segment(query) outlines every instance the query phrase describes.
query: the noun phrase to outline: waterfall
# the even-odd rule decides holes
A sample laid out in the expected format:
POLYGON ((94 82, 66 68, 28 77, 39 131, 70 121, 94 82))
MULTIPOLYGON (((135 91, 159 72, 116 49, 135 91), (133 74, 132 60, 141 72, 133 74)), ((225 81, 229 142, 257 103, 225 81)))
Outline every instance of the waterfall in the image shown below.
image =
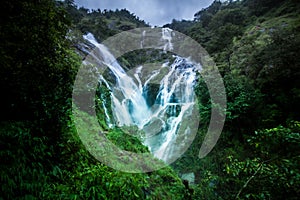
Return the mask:
MULTIPOLYGON (((107 47, 97 42, 91 33, 84 36, 84 39, 95 45, 97 52, 94 59, 98 62, 105 65, 113 75, 115 81, 111 82, 101 75, 98 81, 102 83, 110 90, 111 106, 112 114, 114 119, 112 121, 108 114, 108 109, 104 108, 106 118, 108 123, 115 122, 114 126, 134 125, 145 132, 146 136, 143 142, 156 157, 167 162, 172 158, 172 154, 176 154, 179 150, 180 146, 179 141, 184 142, 184 138, 188 138, 191 131, 188 121, 191 117, 193 112, 193 107, 195 104, 194 85, 197 79, 197 71, 199 71, 199 65, 194 63, 188 59, 178 56, 174 56, 172 63, 167 62, 158 66, 153 70, 147 70, 147 66, 139 66, 131 71, 133 73, 126 73, 122 66, 116 60, 107 47), (153 80, 157 86, 157 94, 149 94, 148 89, 153 80), (155 98, 153 105, 146 101, 151 96, 155 98), (158 80, 161 74, 165 75, 158 80)), ((163 50, 165 51, 173 49, 172 39, 173 35, 172 30, 167 28, 163 28, 161 34, 161 39, 164 43, 163 50)), ((142 34, 142 39, 147 34, 144 30, 142 34)), ((143 47, 143 39, 139 46, 143 47)))
POLYGON ((173 45, 171 41, 172 41, 172 33, 173 33, 171 29, 167 28, 163 28, 162 31, 162 40, 163 40, 167 41, 164 46, 163 50, 165 51, 169 50, 173 50, 173 45))

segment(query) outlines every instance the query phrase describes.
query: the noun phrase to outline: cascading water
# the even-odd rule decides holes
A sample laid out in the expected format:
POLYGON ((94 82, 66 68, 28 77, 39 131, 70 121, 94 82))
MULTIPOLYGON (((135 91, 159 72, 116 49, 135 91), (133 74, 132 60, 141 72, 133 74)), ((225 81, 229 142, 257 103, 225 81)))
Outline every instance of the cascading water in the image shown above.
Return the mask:
MULTIPOLYGON (((192 115, 195 99, 193 87, 197 78, 197 72, 200 66, 184 58, 175 55, 173 64, 167 63, 157 67, 149 73, 146 66, 139 66, 133 70, 132 76, 124 70, 105 46, 97 42, 91 33, 84 36, 84 38, 91 43, 96 46, 97 53, 93 57, 98 62, 107 66, 114 77, 115 83, 108 82, 101 74, 98 81, 102 83, 109 89, 112 103, 111 108, 115 123, 114 126, 135 125, 144 131, 146 136, 143 142, 156 157, 167 162, 177 150, 178 146, 178 138, 188 137, 191 128, 182 121, 192 115), (154 81, 158 90, 157 94, 149 94, 149 84, 154 81), (153 105, 149 104, 146 100, 154 95, 155 99, 153 105), (164 76, 158 80, 158 76, 164 72, 164 76)), ((173 46, 172 41, 172 30, 165 27, 162 31, 161 40, 165 42, 162 48, 165 51, 172 50, 173 46)), ((107 108, 104 108, 105 114, 109 123, 112 121, 109 117, 107 108)), ((146 34, 145 30, 142 34, 143 39, 146 34)), ((140 45, 143 47, 143 40, 140 45)))

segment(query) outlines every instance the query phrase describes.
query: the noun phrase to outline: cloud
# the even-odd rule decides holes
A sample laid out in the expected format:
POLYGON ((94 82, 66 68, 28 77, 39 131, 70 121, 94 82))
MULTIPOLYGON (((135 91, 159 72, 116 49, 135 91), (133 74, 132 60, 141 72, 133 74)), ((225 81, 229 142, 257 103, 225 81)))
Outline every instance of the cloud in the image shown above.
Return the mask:
POLYGON ((209 6, 214 0, 184 0, 186 1, 178 0, 75 0, 75 3, 80 7, 82 6, 89 9, 96 9, 100 8, 101 10, 108 9, 112 10, 125 8, 140 18, 154 26, 154 25, 161 26, 172 21, 173 18, 178 20, 185 19, 193 19, 194 14, 198 11, 205 7, 209 6))

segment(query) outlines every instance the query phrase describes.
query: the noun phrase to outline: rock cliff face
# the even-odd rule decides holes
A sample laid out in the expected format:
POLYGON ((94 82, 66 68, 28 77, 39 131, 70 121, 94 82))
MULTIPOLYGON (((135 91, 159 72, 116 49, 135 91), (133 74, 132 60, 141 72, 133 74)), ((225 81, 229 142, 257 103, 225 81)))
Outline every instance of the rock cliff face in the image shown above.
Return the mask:
POLYGON ((191 132, 197 133, 197 125, 186 122, 196 116, 193 110, 197 108, 195 101, 194 86, 198 78, 199 64, 193 62, 186 58, 175 55, 169 56, 166 51, 173 49, 172 37, 174 36, 171 29, 155 29, 157 31, 149 34, 155 35, 158 40, 157 47, 155 42, 153 48, 161 49, 160 53, 156 50, 144 50, 141 55, 139 53, 127 55, 121 59, 124 63, 128 62, 130 66, 128 70, 116 59, 108 47, 103 44, 98 43, 92 34, 83 35, 86 41, 78 44, 79 53, 84 57, 83 64, 87 68, 86 73, 93 72, 93 77, 98 77, 99 85, 107 89, 102 91, 108 91, 109 95, 105 95, 99 94, 101 110, 106 117, 106 122, 111 122, 106 126, 111 127, 136 126, 145 132, 145 135, 143 143, 150 148, 152 153, 158 158, 165 161, 166 163, 171 162, 183 153, 195 136, 191 132), (158 61, 134 66, 136 61, 151 61, 153 53, 156 51, 158 61), (138 59, 134 58, 139 56, 144 58, 138 59), (165 63, 161 61, 166 58, 165 63), (106 103, 110 101, 110 105, 106 103))

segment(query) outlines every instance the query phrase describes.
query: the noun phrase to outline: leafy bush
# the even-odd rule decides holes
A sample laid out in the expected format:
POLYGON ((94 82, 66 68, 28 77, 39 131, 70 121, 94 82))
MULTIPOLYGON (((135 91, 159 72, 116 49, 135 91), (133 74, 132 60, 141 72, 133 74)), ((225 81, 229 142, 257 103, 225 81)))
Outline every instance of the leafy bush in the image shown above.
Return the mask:
POLYGON ((248 199, 263 199, 267 198, 276 199, 297 199, 300 193, 300 189, 296 186, 300 184, 300 174, 299 165, 300 159, 299 155, 300 149, 300 123, 293 121, 289 123, 288 127, 279 126, 275 128, 256 131, 255 134, 247 139, 247 143, 249 147, 247 150, 249 156, 245 158, 233 156, 227 156, 228 162, 225 166, 228 177, 222 184, 231 184, 233 193, 237 198, 248 199))

